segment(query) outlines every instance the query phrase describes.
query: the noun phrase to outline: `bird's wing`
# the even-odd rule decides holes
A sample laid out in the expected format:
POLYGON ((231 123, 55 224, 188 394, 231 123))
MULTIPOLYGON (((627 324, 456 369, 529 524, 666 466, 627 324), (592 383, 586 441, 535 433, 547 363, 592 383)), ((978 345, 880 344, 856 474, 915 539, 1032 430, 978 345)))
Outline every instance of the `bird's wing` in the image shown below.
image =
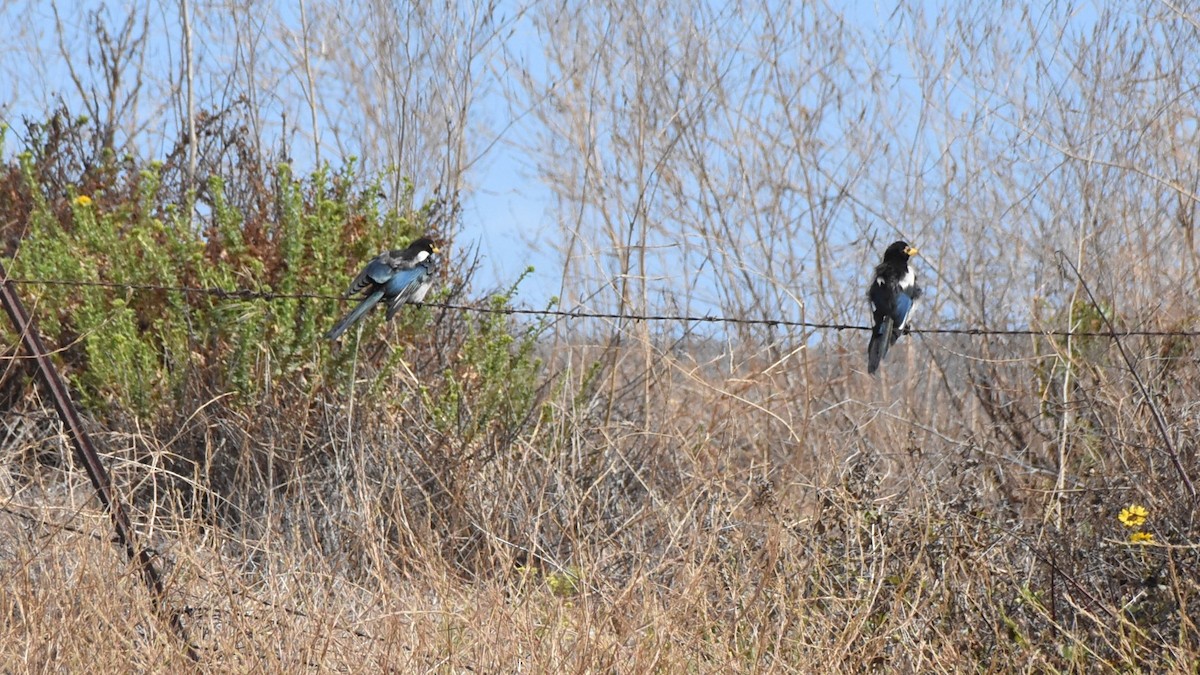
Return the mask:
POLYGON ((431 276, 430 266, 425 261, 412 268, 396 272, 386 286, 386 295, 389 301, 388 318, 392 317, 403 304, 410 301, 423 285, 427 285, 431 276))
POLYGON ((388 253, 384 253, 371 260, 360 272, 350 285, 344 296, 348 297, 366 291, 372 286, 385 284, 390 280, 394 273, 388 253))
POLYGON ((394 301, 398 298, 403 301, 415 286, 419 284, 428 273, 427 266, 421 265, 408 269, 395 271, 385 286, 385 292, 388 298, 394 301))
POLYGON ((894 318, 897 331, 903 330, 908 322, 914 303, 913 297, 906 292, 898 292, 895 297, 895 303, 894 318))
POLYGON ((867 296, 871 306, 874 320, 877 325, 883 317, 893 315, 894 297, 898 292, 894 284, 889 284, 878 276, 868 289, 867 296))

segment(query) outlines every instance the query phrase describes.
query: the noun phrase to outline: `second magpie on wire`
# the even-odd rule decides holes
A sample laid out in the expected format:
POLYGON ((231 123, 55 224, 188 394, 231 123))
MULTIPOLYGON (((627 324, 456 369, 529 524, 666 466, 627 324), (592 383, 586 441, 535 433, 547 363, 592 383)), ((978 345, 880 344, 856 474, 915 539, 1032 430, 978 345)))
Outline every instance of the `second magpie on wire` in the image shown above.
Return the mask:
POLYGON ((345 317, 334 326, 325 336, 330 340, 336 340, 351 326, 382 300, 386 300, 388 304, 386 319, 390 320, 403 304, 422 302, 431 287, 437 259, 430 257, 440 252, 433 239, 422 237, 411 243, 407 248, 384 252, 369 262, 350 285, 343 297, 349 297, 361 293, 365 295, 364 299, 345 317))
POLYGON ((910 258, 918 253, 917 249, 902 241, 896 241, 886 249, 882 261, 875 269, 875 276, 867 293, 873 310, 873 326, 868 349, 868 373, 874 374, 890 348, 897 340, 909 321, 915 301, 922 296, 922 290, 916 283, 915 273, 910 263, 910 258))

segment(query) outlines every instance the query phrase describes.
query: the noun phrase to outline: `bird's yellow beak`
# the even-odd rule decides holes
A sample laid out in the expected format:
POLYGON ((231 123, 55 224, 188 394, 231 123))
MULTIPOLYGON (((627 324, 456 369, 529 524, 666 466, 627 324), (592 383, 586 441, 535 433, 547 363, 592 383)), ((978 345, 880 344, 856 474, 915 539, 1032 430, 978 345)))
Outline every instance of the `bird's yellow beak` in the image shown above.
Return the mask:
POLYGON ((435 254, 440 254, 440 248, 439 246, 435 246, 433 247, 432 248, 432 252, 435 254))
POLYGON ((905 254, 911 257, 918 254, 918 249, 912 246, 908 246, 904 251, 905 254))

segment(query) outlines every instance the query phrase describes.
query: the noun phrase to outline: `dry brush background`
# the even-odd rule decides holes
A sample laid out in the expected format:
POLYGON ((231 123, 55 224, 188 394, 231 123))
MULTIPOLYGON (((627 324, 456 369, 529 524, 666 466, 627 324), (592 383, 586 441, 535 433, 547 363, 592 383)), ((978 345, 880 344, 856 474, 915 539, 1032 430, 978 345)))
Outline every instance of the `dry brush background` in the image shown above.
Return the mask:
MULTIPOLYGON (((1200 178, 1200 11, 1166 2, 944 7, 903 1, 858 12, 789 1, 693 6, 672 2, 265 3, 181 1, 114 8, 0 1, 5 21, 0 108, 6 125, 0 195, 6 263, 28 277, 66 274, 165 284, 337 291, 358 260, 427 228, 450 243, 444 299, 501 307, 521 298, 524 241, 490 254, 519 260, 499 282, 481 280, 468 208, 491 160, 517 157, 551 224, 535 233, 562 307, 629 315, 654 312, 853 323, 867 320, 863 284, 884 245, 902 236, 922 249, 917 268, 927 290, 917 327, 1164 332, 1150 337, 914 333, 896 346, 878 379, 865 375, 865 334, 746 324, 530 319, 423 308, 338 350, 316 339, 341 307, 332 302, 221 301, 160 292, 22 286, 80 400, 206 670, 225 671, 931 672, 940 671, 1195 672, 1200 656, 1200 540, 1195 526, 1200 359, 1195 336, 1200 265, 1194 234, 1200 178)), ((177 670, 186 660, 129 566, 7 326, 0 379, 0 663, 13 670, 177 670)))

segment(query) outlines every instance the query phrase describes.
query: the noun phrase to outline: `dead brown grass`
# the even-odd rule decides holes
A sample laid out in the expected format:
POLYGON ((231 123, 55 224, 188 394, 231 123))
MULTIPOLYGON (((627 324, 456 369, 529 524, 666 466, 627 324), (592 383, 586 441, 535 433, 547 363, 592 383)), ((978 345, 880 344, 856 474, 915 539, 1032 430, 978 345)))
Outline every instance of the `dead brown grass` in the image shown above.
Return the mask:
MULTIPOLYGON (((652 374, 618 366, 618 382, 636 392, 649 374, 650 399, 587 390, 579 364, 600 352, 577 347, 551 357, 562 370, 539 415, 505 445, 486 438, 464 447, 432 430, 407 375, 384 375, 388 386, 407 394, 389 405, 331 400, 313 423, 292 435, 262 433, 266 422, 209 405, 180 429, 105 436, 111 466, 167 576, 170 606, 181 610, 204 669, 223 672, 368 671, 423 672, 829 672, 1194 671, 1200 652, 1198 558, 1193 514, 1142 401, 1108 347, 1074 368, 1076 385, 1069 403, 1038 382, 1039 361, 1025 345, 1008 345, 1008 357, 978 360, 970 338, 906 340, 878 381, 864 375, 853 342, 833 343, 768 369, 726 353, 723 365, 678 352, 657 354, 652 374), (169 460, 182 443, 208 443, 203 454, 235 453, 226 483, 187 473, 169 460), (1133 546, 1115 514, 1129 503, 1145 504, 1156 546, 1133 546)), ((26 418, 24 441, 6 445, 0 555, 3 559, 1 660, 12 672, 178 670, 186 661, 116 547, 80 473, 54 466, 64 444, 49 418, 26 418)), ((1156 367, 1155 389, 1189 471, 1196 469, 1192 403, 1199 378, 1191 353, 1164 361, 1149 340, 1129 346, 1156 367)))

